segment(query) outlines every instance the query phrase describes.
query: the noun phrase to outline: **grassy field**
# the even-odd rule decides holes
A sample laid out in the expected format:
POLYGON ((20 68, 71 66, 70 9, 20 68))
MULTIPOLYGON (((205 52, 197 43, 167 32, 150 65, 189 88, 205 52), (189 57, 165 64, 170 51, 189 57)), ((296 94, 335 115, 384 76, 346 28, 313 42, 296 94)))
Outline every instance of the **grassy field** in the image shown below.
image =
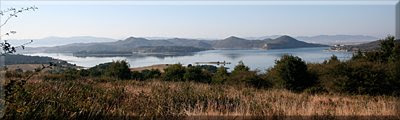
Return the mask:
POLYGON ((250 87, 206 84, 189 82, 169 82, 157 80, 142 81, 130 80, 114 80, 98 78, 84 78, 76 80, 66 81, 57 81, 43 80, 38 76, 26 82, 24 93, 15 96, 15 102, 7 106, 6 118, 13 119, 17 118, 22 119, 44 118, 65 119, 81 118, 90 119, 109 117, 120 117, 128 119, 133 116, 150 117, 171 117, 186 118, 195 116, 212 117, 218 116, 227 117, 241 117, 260 118, 271 117, 280 119, 289 118, 292 116, 300 116, 306 119, 309 117, 320 119, 333 119, 345 116, 356 116, 360 117, 371 116, 388 116, 394 119, 400 119, 399 112, 400 107, 399 98, 384 96, 364 96, 328 94, 319 94, 315 95, 304 93, 294 93, 286 90, 272 89, 257 89, 250 87))

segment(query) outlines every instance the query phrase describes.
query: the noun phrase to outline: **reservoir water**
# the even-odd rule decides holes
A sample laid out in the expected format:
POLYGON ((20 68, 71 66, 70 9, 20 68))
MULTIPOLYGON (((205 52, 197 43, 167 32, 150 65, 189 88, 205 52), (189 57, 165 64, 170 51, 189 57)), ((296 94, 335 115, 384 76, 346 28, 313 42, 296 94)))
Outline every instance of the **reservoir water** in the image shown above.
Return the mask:
POLYGON ((195 64, 195 62, 211 62, 224 61, 232 63, 225 66, 231 69, 240 61, 242 61, 253 70, 257 69, 263 71, 268 68, 273 66, 276 60, 278 60, 282 55, 287 54, 298 56, 308 63, 319 63, 330 58, 332 55, 336 55, 339 59, 344 60, 351 58, 352 54, 351 52, 341 52, 327 51, 328 47, 318 47, 316 48, 305 48, 287 49, 265 50, 213 50, 205 51, 184 55, 141 55, 125 56, 121 57, 117 56, 103 57, 81 57, 73 56, 73 54, 67 53, 39 53, 27 54, 25 55, 44 56, 52 57, 54 58, 64 60, 70 63, 85 67, 92 67, 98 64, 103 63, 109 62, 117 60, 125 60, 130 63, 130 67, 140 67, 153 65, 158 64, 173 64, 180 63, 184 65, 191 64, 195 64))

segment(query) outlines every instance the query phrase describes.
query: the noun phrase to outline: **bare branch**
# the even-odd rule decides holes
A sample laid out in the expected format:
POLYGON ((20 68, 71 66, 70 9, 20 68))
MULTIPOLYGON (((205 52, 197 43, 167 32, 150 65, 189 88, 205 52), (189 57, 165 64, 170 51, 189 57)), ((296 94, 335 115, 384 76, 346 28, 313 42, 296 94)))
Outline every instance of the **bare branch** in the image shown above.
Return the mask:
MULTIPOLYGON (((2 24, 0 21, 0 29, 7 24, 10 19, 14 17, 18 17, 18 13, 19 14, 25 11, 30 11, 30 10, 34 11, 38 9, 38 7, 34 6, 30 7, 22 8, 18 9, 14 8, 9 8, 5 10, 0 11, 0 17, 5 16, 7 19, 2 24)), ((25 49, 25 47, 27 44, 31 44, 33 41, 33 40, 24 44, 17 46, 13 46, 5 40, 4 41, 3 43, 0 43, 0 46, 2 50, 0 53, 0 56, 4 56, 3 55, 15 53, 17 48, 20 48, 25 49)), ((4 34, 5 35, 0 35, 0 41, 3 36, 8 36, 12 34, 16 34, 16 31, 11 31, 4 34)))
POLYGON ((6 17, 8 18, 4 21, 5 22, 0 24, 0 28, 1 28, 7 24, 10 19, 14 17, 18 17, 18 14, 23 12, 26 11, 30 11, 30 10, 34 11, 38 9, 38 7, 34 6, 31 7, 21 8, 20 9, 10 8, 6 10, 2 11, 0 11, 0 16, 4 16, 8 13, 11 13, 6 17))

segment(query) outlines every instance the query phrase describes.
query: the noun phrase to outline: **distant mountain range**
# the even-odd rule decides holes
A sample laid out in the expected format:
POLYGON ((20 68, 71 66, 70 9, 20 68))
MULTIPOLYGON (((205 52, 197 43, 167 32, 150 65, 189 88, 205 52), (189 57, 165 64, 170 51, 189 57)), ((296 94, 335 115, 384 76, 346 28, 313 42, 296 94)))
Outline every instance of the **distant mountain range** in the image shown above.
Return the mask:
MULTIPOLYGON (((108 42, 112 42, 117 41, 117 40, 109 38, 98 37, 84 36, 77 36, 75 37, 48 37, 40 39, 33 39, 34 42, 30 44, 29 43, 29 47, 51 47, 65 45, 76 43, 93 43, 108 42)), ((30 39, 22 39, 20 40, 8 40, 11 44, 20 45, 28 42, 32 40, 30 39)))
POLYGON ((113 42, 91 43, 77 43, 59 46, 53 47, 31 48, 27 48, 28 51, 41 52, 48 52, 81 53, 91 53, 95 54, 120 52, 122 53, 138 51, 147 52, 145 53, 154 52, 195 52, 204 50, 215 49, 282 49, 291 48, 314 47, 327 47, 327 45, 316 44, 303 42, 289 36, 282 36, 275 39, 253 40, 249 40, 242 38, 233 36, 220 40, 206 40, 188 39, 176 38, 168 39, 150 40, 145 38, 141 38, 131 37, 126 39, 113 42), (155 46, 164 46, 162 47, 153 47, 155 46))
POLYGON ((354 45, 355 44, 359 44, 374 41, 378 40, 379 38, 371 36, 359 35, 320 35, 316 36, 310 36, 312 37, 304 36, 300 36, 295 38, 306 42, 315 43, 325 44, 329 45, 340 44, 345 44, 349 45, 350 44, 354 45))
MULTIPOLYGON (((378 38, 372 36, 360 35, 320 35, 316 36, 302 36, 294 37, 295 39, 306 42, 311 43, 323 44, 328 45, 342 44, 351 45, 365 43, 373 41, 378 40, 378 38)), ((33 39, 34 41, 33 43, 28 45, 28 47, 50 47, 67 45, 77 43, 95 43, 110 42, 114 42, 119 41, 116 39, 99 37, 83 36, 78 36, 74 37, 50 37, 39 39, 33 39)), ((161 37, 142 37, 148 40, 169 40, 173 41, 174 39, 178 41, 181 40, 219 40, 217 39, 191 39, 181 38, 161 37)), ((245 37, 242 39, 251 40, 256 40, 275 39, 280 37, 283 35, 270 35, 272 36, 254 37, 245 37)), ((8 40, 8 42, 13 43, 11 44, 18 45, 23 44, 28 42, 32 39, 23 39, 21 40, 8 40)))
POLYGON ((213 45, 214 48, 225 49, 281 49, 294 48, 313 47, 326 47, 327 45, 308 43, 294 39, 296 38, 284 35, 274 39, 269 38, 262 40, 249 40, 232 36, 222 40, 213 41, 212 45, 213 45))
MULTIPOLYGON (((374 41, 379 39, 379 38, 371 36, 363 35, 318 35, 316 36, 300 36, 294 37, 295 39, 306 42, 311 43, 315 43, 329 45, 344 44, 349 45, 360 44, 369 42, 374 41)), ((245 39, 253 40, 269 39, 268 38, 274 39, 279 37, 282 35, 270 35, 272 36, 254 37, 248 37, 245 39)))

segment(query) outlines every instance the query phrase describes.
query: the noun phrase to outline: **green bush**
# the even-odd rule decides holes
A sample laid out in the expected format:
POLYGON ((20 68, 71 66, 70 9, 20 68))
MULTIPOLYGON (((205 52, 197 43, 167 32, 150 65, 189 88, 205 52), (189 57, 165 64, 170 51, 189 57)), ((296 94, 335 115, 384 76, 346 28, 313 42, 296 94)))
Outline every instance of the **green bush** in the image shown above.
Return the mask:
POLYGON ((193 66, 199 68, 210 73, 215 73, 217 71, 217 67, 212 65, 195 65, 197 66, 193 66))
POLYGON ((165 71, 163 75, 162 74, 162 79, 166 81, 183 81, 184 79, 183 77, 186 71, 185 67, 184 67, 180 64, 173 64, 175 65, 171 65, 165 69, 163 70, 165 71))
POLYGON ((152 69, 150 70, 145 70, 141 71, 141 74, 144 76, 142 76, 144 80, 158 78, 161 76, 161 72, 157 69, 152 69))
POLYGON ((327 73, 322 77, 326 83, 326 88, 334 92, 338 92, 354 94, 368 94, 373 95, 386 94, 390 94, 392 88, 390 87, 392 86, 390 82, 389 77, 386 72, 387 71, 386 65, 368 61, 357 60, 359 61, 350 61, 346 63, 342 63, 334 66, 330 69, 328 69, 327 73))
POLYGON ((261 78, 261 76, 257 74, 257 71, 251 71, 241 60, 237 66, 235 66, 235 67, 227 82, 229 84, 243 84, 256 87, 259 88, 265 88, 270 86, 270 83, 267 81, 261 78))
POLYGON ((100 64, 88 69, 89 73, 90 76, 95 77, 99 77, 103 75, 104 75, 104 74, 106 70, 112 63, 110 62, 111 63, 106 63, 100 64))
POLYGON ((130 79, 131 77, 131 72, 129 68, 128 63, 125 61, 115 61, 113 62, 107 67, 105 72, 105 76, 110 77, 116 78, 119 79, 130 79))
POLYGON ((316 82, 312 78, 304 61, 301 60, 301 58, 290 55, 283 55, 280 60, 276 61, 276 64, 272 69, 268 70, 267 76, 271 77, 272 80, 276 86, 288 89, 288 90, 297 91, 301 91, 307 88, 312 86, 316 82))
POLYGON ((183 76, 184 80, 187 81, 192 81, 206 83, 210 83, 211 81, 211 74, 208 74, 208 71, 204 70, 200 67, 194 66, 190 66, 192 67, 187 67, 186 70, 185 74, 183 76))
POLYGON ((389 62, 389 75, 391 76, 390 79, 390 83, 393 88, 393 95, 395 95, 400 96, 400 61, 398 60, 396 61, 389 62))
POLYGON ((220 84, 224 83, 228 80, 229 76, 229 75, 225 67, 224 66, 220 66, 216 71, 217 72, 213 75, 212 79, 212 83, 216 84, 220 84))
POLYGON ((131 74, 131 78, 137 80, 145 80, 142 73, 138 71, 133 71, 131 74))
POLYGON ((245 65, 244 65, 243 61, 239 61, 238 65, 235 66, 233 72, 232 70, 232 75, 240 74, 242 72, 250 71, 249 67, 248 67, 245 65))

